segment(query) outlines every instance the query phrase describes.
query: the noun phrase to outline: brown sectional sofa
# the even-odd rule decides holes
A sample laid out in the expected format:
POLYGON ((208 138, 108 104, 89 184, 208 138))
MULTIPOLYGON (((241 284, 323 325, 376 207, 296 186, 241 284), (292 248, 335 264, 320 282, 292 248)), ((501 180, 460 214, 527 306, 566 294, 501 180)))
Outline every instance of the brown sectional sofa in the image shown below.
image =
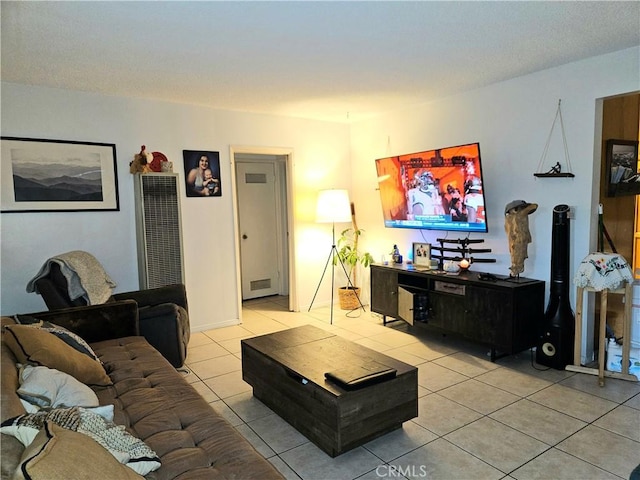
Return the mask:
MULTIPOLYGON (((261 456, 240 433, 214 410, 185 380, 139 333, 136 302, 126 301, 102 305, 31 314, 31 316, 54 323, 70 330, 86 339, 101 361, 113 385, 105 387, 92 387, 102 405, 114 405, 114 423, 125 426, 127 431, 145 442, 160 457, 161 467, 143 477, 149 479, 273 479, 282 477, 272 464, 261 456)), ((16 358, 5 342, 4 327, 1 349, 1 421, 26 413, 16 391, 19 385, 16 358)), ((0 439, 2 479, 11 478, 20 462, 25 447, 12 436, 3 434, 0 439)), ((76 465, 66 478, 81 478, 82 465, 76 465)), ((2 327, 16 323, 12 318, 2 317, 2 327)))

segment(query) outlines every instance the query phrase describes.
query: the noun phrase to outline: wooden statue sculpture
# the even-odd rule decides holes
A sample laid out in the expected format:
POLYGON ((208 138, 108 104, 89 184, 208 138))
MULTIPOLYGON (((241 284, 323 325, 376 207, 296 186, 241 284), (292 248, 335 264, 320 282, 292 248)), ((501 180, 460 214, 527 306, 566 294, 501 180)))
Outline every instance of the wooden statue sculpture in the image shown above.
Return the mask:
POLYGON ((528 245, 532 240, 529 228, 528 220, 528 216, 539 208, 537 204, 525 202, 524 200, 515 200, 506 205, 505 210, 505 228, 507 235, 512 264, 510 268, 510 277, 518 277, 524 270, 524 262, 528 255, 527 251, 528 245))

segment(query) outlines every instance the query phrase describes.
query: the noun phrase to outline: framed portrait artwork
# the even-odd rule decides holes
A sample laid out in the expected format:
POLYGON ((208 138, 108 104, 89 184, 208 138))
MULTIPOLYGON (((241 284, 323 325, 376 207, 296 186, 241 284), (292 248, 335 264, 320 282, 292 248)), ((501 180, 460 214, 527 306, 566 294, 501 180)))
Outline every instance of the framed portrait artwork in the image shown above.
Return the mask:
POLYGON ((413 262, 414 266, 424 268, 430 268, 431 264, 431 258, 430 249, 431 245, 428 243, 417 243, 413 242, 413 262))
POLYGON ((10 137, 0 137, 1 151, 0 203, 2 212, 118 211, 119 205, 115 144, 26 138, 10 137))
POLYGON ((222 191, 220 177, 220 167, 219 152, 190 150, 183 150, 184 167, 187 197, 221 197, 222 191))
POLYGON ((611 197, 640 194, 640 176, 638 170, 638 141, 609 139, 606 143, 607 190, 607 196, 611 197))

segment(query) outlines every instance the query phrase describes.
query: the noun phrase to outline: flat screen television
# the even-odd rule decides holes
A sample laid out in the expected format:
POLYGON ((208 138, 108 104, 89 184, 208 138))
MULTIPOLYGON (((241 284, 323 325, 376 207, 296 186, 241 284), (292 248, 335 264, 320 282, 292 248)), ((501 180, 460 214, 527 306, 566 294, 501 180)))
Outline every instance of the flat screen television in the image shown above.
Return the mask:
POLYGON ((479 142, 392 157, 376 159, 376 166, 385 226, 389 228, 406 228, 463 232, 477 232, 484 233, 488 231, 485 208, 485 196, 479 142))

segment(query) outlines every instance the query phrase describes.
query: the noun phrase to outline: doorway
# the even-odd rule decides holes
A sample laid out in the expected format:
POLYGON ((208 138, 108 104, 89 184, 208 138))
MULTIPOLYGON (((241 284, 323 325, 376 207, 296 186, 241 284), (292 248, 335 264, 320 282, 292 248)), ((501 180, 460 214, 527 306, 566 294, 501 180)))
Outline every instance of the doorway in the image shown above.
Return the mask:
MULTIPOLYGON (((600 135, 595 137, 600 141, 600 155, 596 155, 596 170, 599 174, 598 202, 602 209, 602 223, 607 232, 606 241, 599 245, 594 232, 592 232, 592 251, 615 252, 624 257, 629 263, 636 280, 640 279, 640 196, 619 196, 611 197, 607 195, 607 185, 606 140, 611 139, 632 140, 637 141, 640 137, 640 92, 631 92, 597 100, 597 111, 601 116, 600 135)), ((589 311, 594 320, 586 325, 586 336, 583 340, 583 351, 587 356, 581 360, 586 363, 595 359, 595 350, 599 342, 600 294, 596 294, 593 299, 588 301, 589 311)), ((624 295, 612 295, 608 297, 607 312, 607 323, 616 338, 623 336, 624 295)), ((638 159, 638 171, 640 171, 640 159, 638 159)))
POLYGON ((293 312, 295 303, 295 292, 293 278, 293 259, 290 253, 294 251, 290 225, 292 224, 291 203, 292 153, 289 149, 231 148, 234 197, 234 211, 238 284, 239 312, 242 312, 242 302, 276 295, 289 298, 289 310, 293 312))
POLYGON ((636 248, 635 236, 637 219, 636 206, 638 196, 629 195, 623 196, 608 196, 607 191, 607 185, 606 140, 611 139, 632 140, 637 142, 640 137, 640 93, 630 93, 602 99, 602 132, 600 152, 600 178, 599 201, 603 208, 603 222, 611 239, 602 246, 603 251, 614 251, 614 249, 630 263, 635 275, 638 255, 636 248))

